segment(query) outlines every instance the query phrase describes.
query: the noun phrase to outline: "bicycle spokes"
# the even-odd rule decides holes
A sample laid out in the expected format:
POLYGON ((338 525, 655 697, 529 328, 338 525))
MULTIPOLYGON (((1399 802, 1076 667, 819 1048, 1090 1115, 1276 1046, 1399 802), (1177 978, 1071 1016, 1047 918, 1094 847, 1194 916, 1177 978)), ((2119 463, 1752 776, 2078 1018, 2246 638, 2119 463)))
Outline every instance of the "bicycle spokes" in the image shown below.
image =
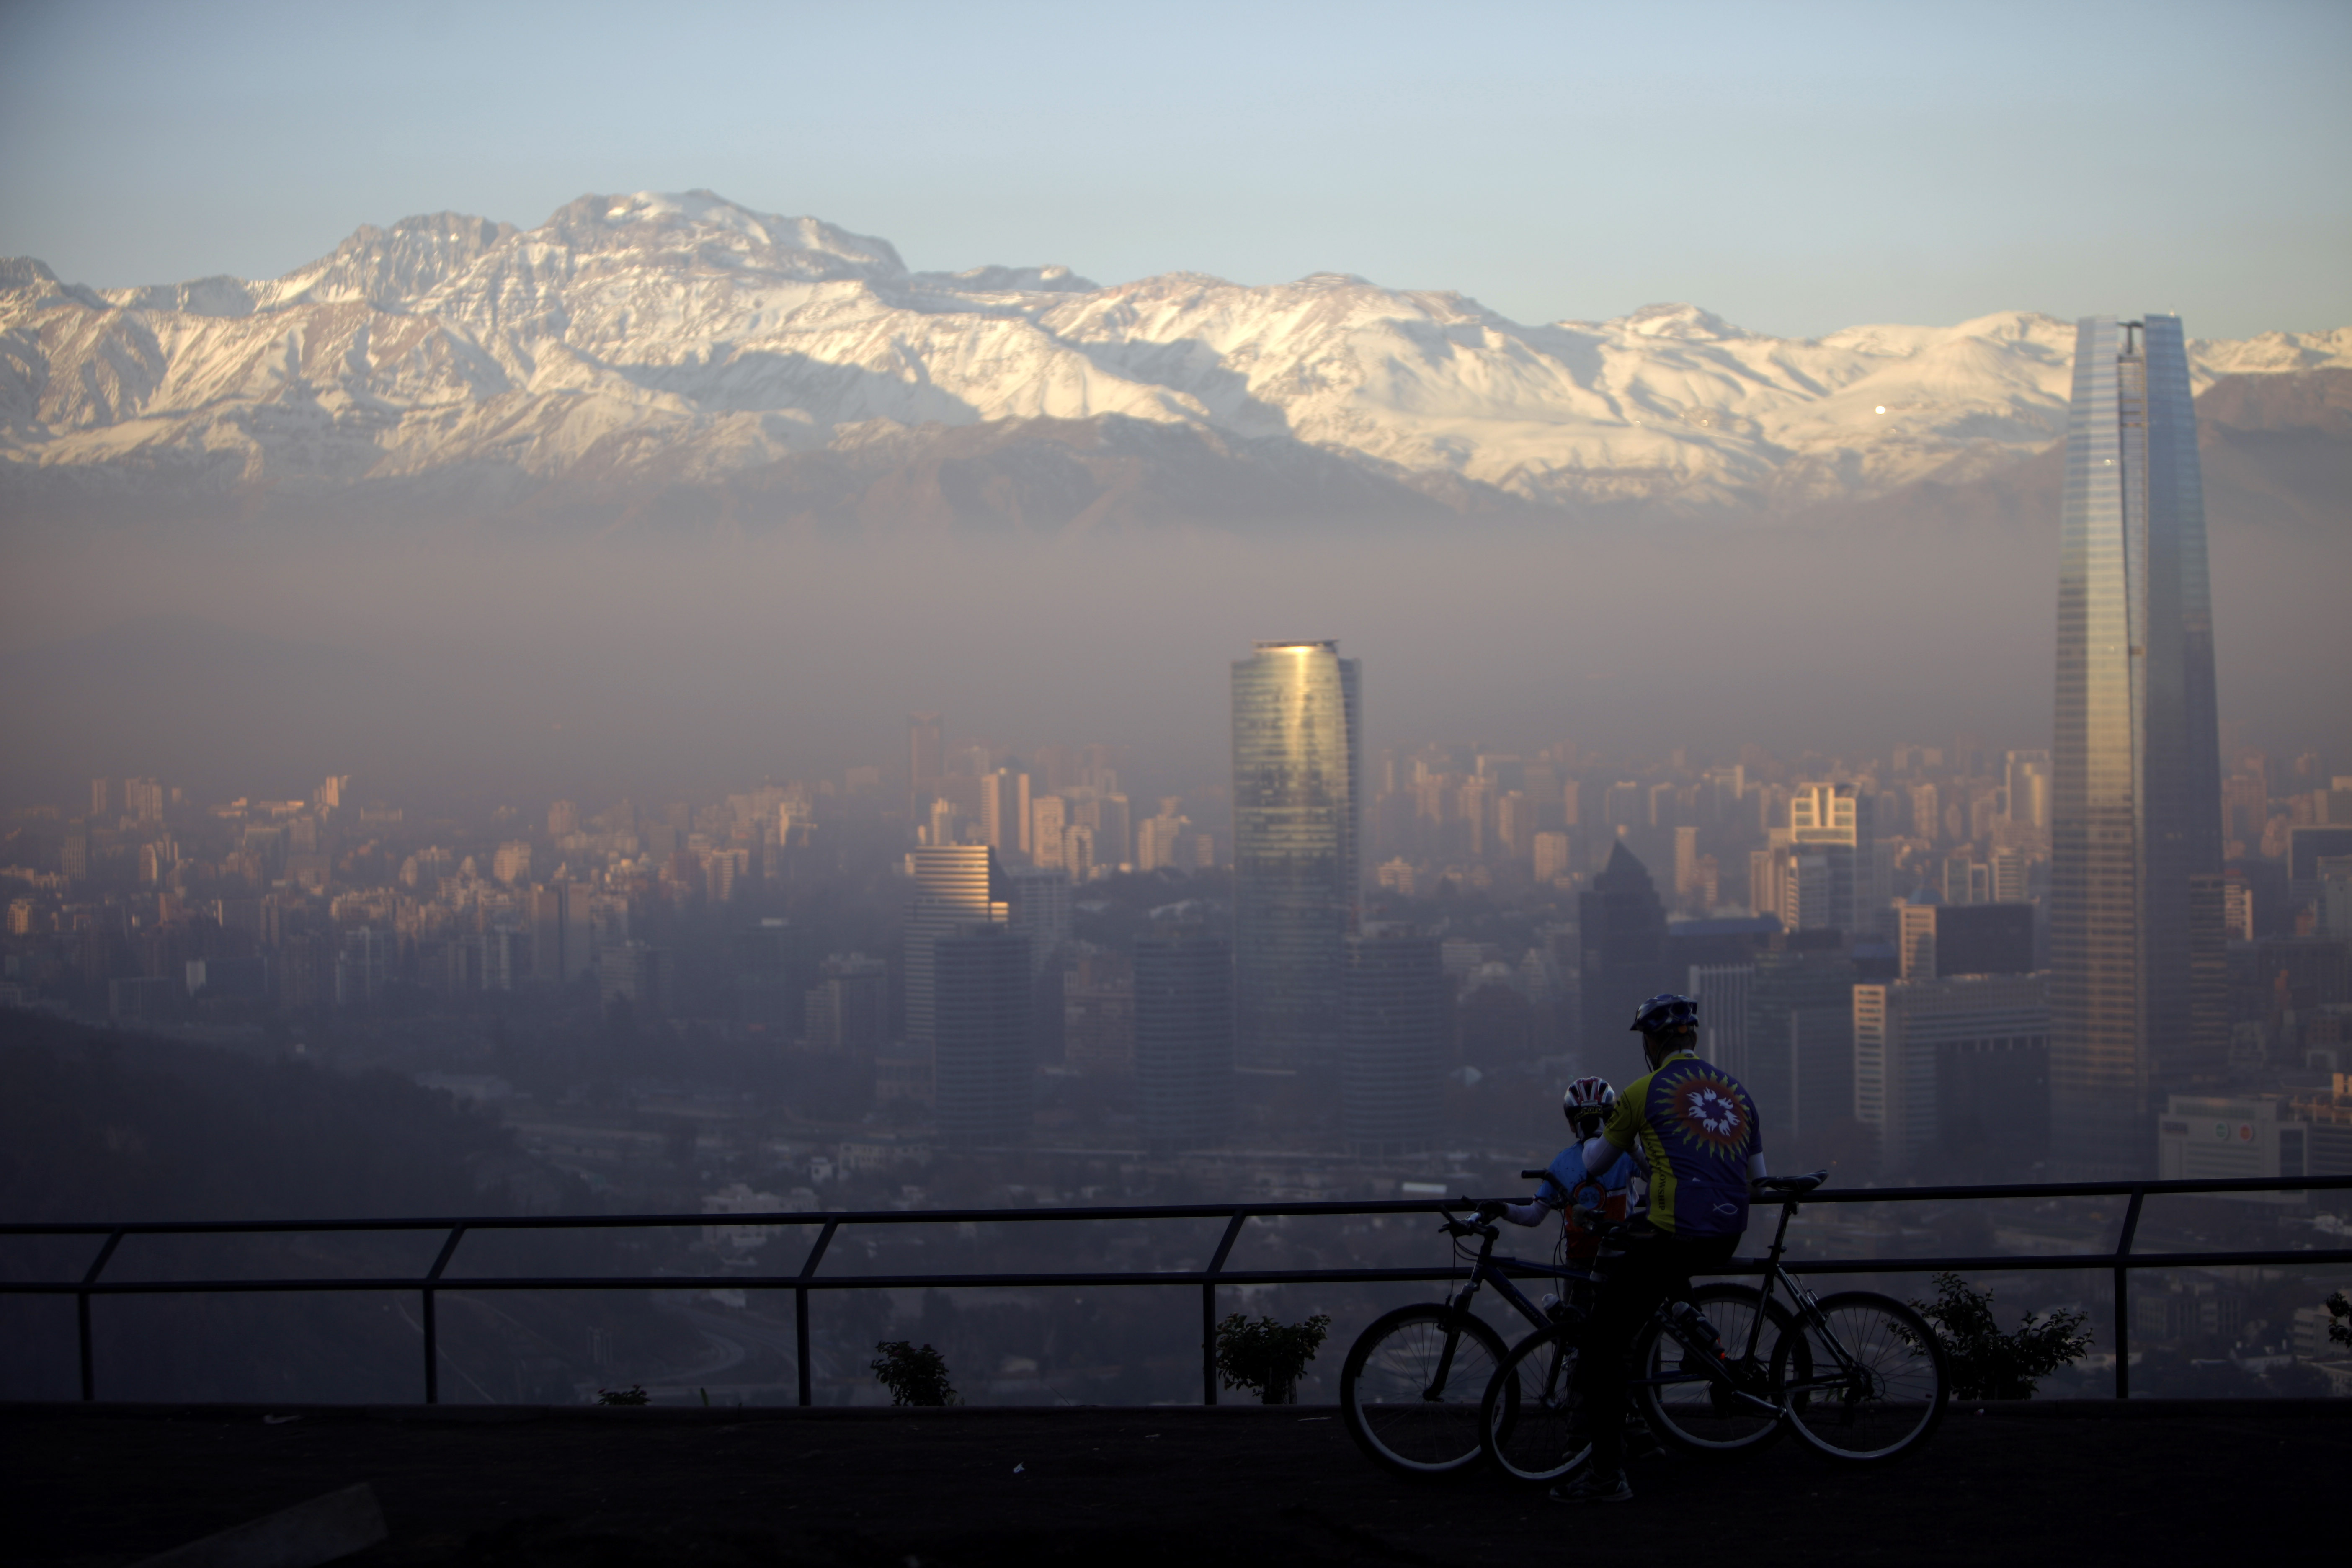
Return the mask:
POLYGON ((1776 1378, 1792 1421, 1804 1436, 1825 1452, 1859 1460, 1891 1458, 1922 1439, 1940 1418, 1945 1388, 1943 1363, 1925 1326, 1910 1309, 1892 1300, 1864 1291, 1829 1297, 1809 1310, 1801 1332, 1783 1340, 1790 1351, 1775 1357, 1776 1378), (1811 1367, 1797 1365, 1794 1352, 1799 1346, 1811 1354, 1811 1367))

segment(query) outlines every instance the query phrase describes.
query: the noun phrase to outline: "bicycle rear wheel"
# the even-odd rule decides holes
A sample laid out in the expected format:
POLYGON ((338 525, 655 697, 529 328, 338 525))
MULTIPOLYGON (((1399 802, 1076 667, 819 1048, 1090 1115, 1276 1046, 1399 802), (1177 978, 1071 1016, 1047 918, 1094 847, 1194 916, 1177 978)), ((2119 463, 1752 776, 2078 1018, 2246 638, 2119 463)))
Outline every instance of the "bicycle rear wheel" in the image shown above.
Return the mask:
POLYGON ((1581 1424, 1582 1398, 1573 1385, 1582 1327, 1581 1320, 1570 1320, 1538 1331, 1516 1344, 1501 1363, 1484 1397, 1477 1435, 1487 1459, 1506 1476, 1525 1483, 1542 1483, 1568 1476, 1590 1461, 1591 1441, 1581 1424))
POLYGON ((1823 1298, 1782 1341, 1773 1358, 1772 1383, 1786 1404, 1790 1422, 1808 1442, 1834 1458, 1867 1462, 1895 1458, 1922 1442, 1938 1424, 1944 1411, 1947 1376, 1940 1343, 1918 1313, 1891 1298, 1867 1292, 1845 1292, 1823 1298), (1797 1364, 1800 1350, 1810 1356, 1810 1367, 1797 1364))
POLYGON ((1374 1321, 1352 1345, 1340 1373, 1340 1400, 1347 1428, 1368 1457, 1395 1475, 1431 1478, 1460 1471, 1475 1462, 1481 1451, 1477 1429, 1482 1399, 1506 1351, 1498 1333, 1475 1315, 1436 1304, 1422 1304, 1398 1309, 1374 1321))
MULTIPOLYGON (((1767 1445, 1779 1436, 1784 1424, 1771 1373, 1776 1351, 1793 1335, 1793 1319, 1784 1307, 1744 1285, 1718 1283, 1694 1289, 1691 1300, 1720 1335, 1730 1359, 1722 1365, 1732 1380, 1729 1385, 1699 1363, 1665 1328, 1663 1319, 1653 1319, 1637 1341, 1632 1363, 1638 1404, 1660 1437, 1694 1455, 1717 1456, 1767 1445), (1767 1318, 1753 1357, 1746 1354, 1759 1308, 1767 1318), (1739 1396, 1740 1393, 1774 1401, 1774 1409, 1760 1409, 1739 1396)), ((1810 1370, 1810 1358, 1801 1342, 1789 1352, 1789 1365, 1810 1370)))

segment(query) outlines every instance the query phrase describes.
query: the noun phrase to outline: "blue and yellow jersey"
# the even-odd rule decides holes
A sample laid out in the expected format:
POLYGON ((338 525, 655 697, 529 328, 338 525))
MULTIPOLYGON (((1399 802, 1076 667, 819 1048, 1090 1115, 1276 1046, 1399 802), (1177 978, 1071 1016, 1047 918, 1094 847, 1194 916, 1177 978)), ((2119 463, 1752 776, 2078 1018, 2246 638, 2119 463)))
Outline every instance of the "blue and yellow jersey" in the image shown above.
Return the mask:
POLYGON ((1737 1235, 1746 1228, 1748 1206, 1748 1168, 1750 1156, 1762 1152, 1760 1123, 1749 1094, 1730 1074, 1687 1051, 1671 1056, 1658 1069, 1622 1090, 1601 1134, 1615 1149, 1642 1151, 1650 1178, 1645 1216, 1654 1230, 1693 1238, 1737 1235))

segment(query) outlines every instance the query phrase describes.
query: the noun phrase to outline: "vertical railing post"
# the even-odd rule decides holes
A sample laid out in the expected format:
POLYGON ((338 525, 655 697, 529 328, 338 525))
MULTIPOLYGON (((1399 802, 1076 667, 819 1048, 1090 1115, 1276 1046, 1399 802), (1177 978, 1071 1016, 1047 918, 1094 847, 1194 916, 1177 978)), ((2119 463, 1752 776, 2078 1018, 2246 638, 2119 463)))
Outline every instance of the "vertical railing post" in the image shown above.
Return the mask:
POLYGON ((2116 1399, 2129 1399, 2128 1266, 2123 1261, 2130 1254, 2143 1205, 2145 1188, 2133 1188, 2118 1239, 2113 1278, 2116 1358, 2116 1399))
POLYGON ((422 1320, 425 1363, 424 1369, 425 1404, 438 1404, 436 1293, 432 1283, 439 1279, 467 1228, 462 1224, 453 1227, 425 1278, 426 1283, 422 1291, 422 1320))
MULTIPOLYGON (((77 1295, 80 1398, 82 1402, 94 1402, 94 1358, 89 1292, 85 1289, 77 1295)), ((126 1233, 118 1228, 110 1234, 90 1263, 80 1283, 86 1288, 94 1284, 126 1233)))
POLYGON ((1203 1405, 1217 1405, 1216 1345, 1216 1276, 1220 1274, 1248 1215, 1246 1210, 1235 1210, 1205 1271, 1208 1277, 1201 1286, 1203 1405))
MULTIPOLYGON (((813 1404, 813 1385, 810 1363, 811 1352, 811 1331, 808 1289, 803 1284, 794 1289, 797 1404, 805 1408, 813 1404)), ((828 1220, 824 1223, 798 1275, 803 1281, 813 1278, 838 1227, 838 1221, 828 1220)))

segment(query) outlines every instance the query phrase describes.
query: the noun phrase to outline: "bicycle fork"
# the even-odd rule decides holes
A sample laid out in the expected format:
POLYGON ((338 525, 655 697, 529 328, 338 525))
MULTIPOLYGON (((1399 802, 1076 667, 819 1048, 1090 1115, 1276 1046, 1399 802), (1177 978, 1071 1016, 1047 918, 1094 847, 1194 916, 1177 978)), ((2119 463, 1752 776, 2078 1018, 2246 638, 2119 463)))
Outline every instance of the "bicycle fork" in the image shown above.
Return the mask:
MULTIPOLYGON (((1421 1397, 1424 1403, 1434 1403, 1443 1399, 1450 1377, 1454 1361, 1462 1335, 1458 1324, 1448 1328, 1439 1360, 1431 1382, 1423 1388, 1421 1397)), ((1466 1317, 1494 1247, 1494 1239, 1490 1235, 1485 1240, 1476 1261, 1461 1290, 1447 1297, 1446 1305, 1449 1311, 1466 1317)))

